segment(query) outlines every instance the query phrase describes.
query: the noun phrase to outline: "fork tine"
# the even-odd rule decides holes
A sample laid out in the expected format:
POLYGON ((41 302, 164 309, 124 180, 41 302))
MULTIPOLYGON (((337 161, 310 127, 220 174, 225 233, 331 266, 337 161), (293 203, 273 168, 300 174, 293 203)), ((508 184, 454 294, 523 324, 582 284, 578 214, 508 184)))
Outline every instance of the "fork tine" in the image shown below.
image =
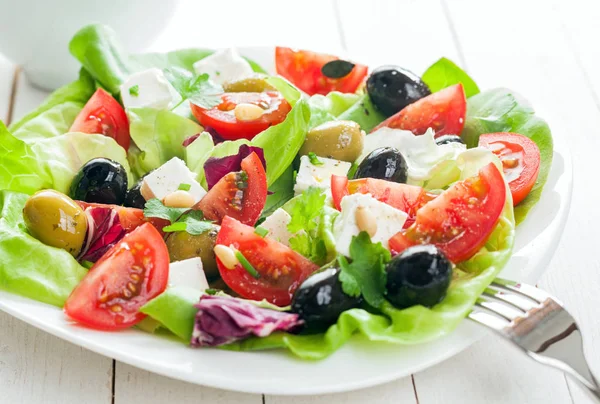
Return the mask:
POLYGON ((477 301, 478 307, 481 307, 504 319, 509 322, 510 322, 524 314, 524 313, 515 309, 508 305, 490 298, 486 295, 482 295, 477 301))
POLYGON ((523 315, 528 311, 538 306, 539 304, 531 299, 526 298, 521 295, 503 288, 496 288, 490 287, 485 289, 484 294, 494 299, 502 302, 516 309, 523 315))
POLYGON ((472 320, 482 325, 494 329, 492 330, 500 331, 508 324, 506 320, 500 318, 499 316, 482 309, 479 304, 474 307, 474 309, 469 313, 468 317, 472 320))
POLYGON ((519 294, 534 301, 539 304, 543 302, 548 299, 553 299, 562 306, 562 303, 552 296, 546 292, 535 287, 525 284, 500 278, 496 278, 493 282, 491 286, 496 287, 501 289, 505 289, 519 294))

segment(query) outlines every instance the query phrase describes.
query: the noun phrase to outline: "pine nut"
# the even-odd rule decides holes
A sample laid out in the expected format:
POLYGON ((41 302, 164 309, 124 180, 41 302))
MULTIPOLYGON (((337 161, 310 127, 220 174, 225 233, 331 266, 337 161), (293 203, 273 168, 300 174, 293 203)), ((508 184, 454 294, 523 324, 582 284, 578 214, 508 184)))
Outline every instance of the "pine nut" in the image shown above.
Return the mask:
POLYGON ((238 121, 250 121, 258 119, 263 115, 263 109, 256 105, 252 104, 244 103, 236 105, 234 111, 234 115, 238 121))
POLYGON ((367 207, 359 206, 355 212, 355 218, 357 226, 361 231, 366 231, 371 238, 376 234, 377 230, 377 225, 376 218, 373 214, 367 207))
POLYGON ((180 208, 191 208, 195 203, 194 197, 190 193, 182 190, 178 190, 166 196, 163 201, 164 205, 169 207, 180 208))
POLYGON ((228 247, 224 245, 216 245, 214 248, 214 252, 217 257, 221 262, 227 269, 234 269, 240 264, 232 248, 228 247))

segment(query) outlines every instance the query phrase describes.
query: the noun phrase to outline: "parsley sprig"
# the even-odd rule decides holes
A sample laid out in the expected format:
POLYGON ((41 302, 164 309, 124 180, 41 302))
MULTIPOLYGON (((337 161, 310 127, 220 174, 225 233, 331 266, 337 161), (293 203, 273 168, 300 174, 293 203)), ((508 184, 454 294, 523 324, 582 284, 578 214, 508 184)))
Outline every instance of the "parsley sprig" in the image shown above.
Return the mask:
POLYGON ((187 100, 205 109, 209 109, 221 103, 221 96, 224 91, 221 86, 209 80, 208 74, 204 74, 195 76, 186 70, 176 67, 164 70, 165 76, 181 96, 182 100, 171 109, 173 110, 187 100))
POLYGON ((146 202, 144 210, 144 216, 160 218, 167 220, 172 223, 168 226, 165 226, 162 230, 165 232, 178 232, 185 231, 192 235, 198 235, 210 230, 213 228, 212 222, 204 220, 203 213, 198 210, 190 210, 186 208, 180 208, 166 207, 159 199, 155 198, 146 202))

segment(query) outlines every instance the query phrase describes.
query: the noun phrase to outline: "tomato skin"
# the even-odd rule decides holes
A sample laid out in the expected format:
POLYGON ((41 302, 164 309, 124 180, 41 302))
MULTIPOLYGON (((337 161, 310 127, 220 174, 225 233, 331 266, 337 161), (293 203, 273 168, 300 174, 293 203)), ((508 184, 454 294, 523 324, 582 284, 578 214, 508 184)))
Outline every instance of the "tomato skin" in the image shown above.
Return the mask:
POLYGON ((341 211, 341 201, 344 196, 356 193, 369 194, 379 201, 403 211, 407 213, 408 217, 403 228, 409 227, 414 221, 418 210, 428 202, 436 198, 436 195, 427 192, 420 187, 401 183, 392 182, 380 179, 368 178, 349 180, 345 177, 333 175, 331 181, 332 197, 335 208, 341 211))
POLYGON ((146 223, 128 234, 97 261, 73 291, 65 303, 64 312, 72 319, 87 327, 101 330, 112 331, 128 328, 144 319, 146 315, 139 312, 139 308, 164 291, 167 286, 169 271, 169 257, 166 245, 158 231, 151 225, 146 223))
POLYGON ((80 201, 76 201, 84 211, 88 207, 99 207, 110 208, 116 210, 119 216, 119 220, 124 229, 129 232, 146 223, 150 223, 164 236, 162 229, 170 224, 170 221, 164 219, 151 217, 146 218, 142 209, 133 208, 116 205, 111 205, 95 203, 91 203, 80 201))
POLYGON ((433 244, 440 248, 451 262, 456 263, 469 259, 484 245, 495 227, 503 210, 506 199, 506 188, 503 176, 494 164, 491 163, 480 170, 478 175, 457 183, 433 200, 425 205, 417 211, 416 220, 412 226, 399 232, 390 239, 389 245, 393 252, 398 253, 413 245, 422 244, 433 244))
POLYGON ((245 225, 227 215, 223 220, 215 244, 231 247, 241 252, 244 256, 260 274, 258 280, 251 275, 239 264, 234 269, 227 269, 217 256, 218 267, 222 278, 229 287, 241 296, 248 299, 257 300, 265 299, 271 303, 280 306, 289 305, 295 291, 305 279, 319 268, 316 264, 284 245, 273 239, 263 238, 255 233, 253 227, 245 225))
POLYGON ((223 102, 219 105, 210 109, 205 109, 190 102, 192 113, 203 126, 213 128, 218 134, 222 138, 226 140, 235 140, 244 138, 250 140, 261 132, 272 126, 279 124, 284 120, 291 109, 290 105, 278 91, 268 91, 261 93, 226 93, 222 95, 223 102), (248 121, 238 121, 235 116, 234 112, 235 106, 242 103, 251 104, 261 106, 264 110, 263 114, 259 119, 248 121))
POLYGON ((253 226, 259 218, 267 199, 267 186, 266 173, 261 161, 257 154, 253 152, 241 162, 242 172, 232 172, 224 176, 193 208, 202 211, 207 219, 220 223, 224 217, 230 216, 240 221, 244 224, 253 226), (240 181, 247 183, 247 187, 243 189, 239 187, 240 181), (244 182, 241 176, 244 172, 247 178, 244 182), (239 196, 240 190, 244 194, 240 200, 239 196))
POLYGON ((296 50, 284 47, 276 47, 275 54, 276 72, 287 79, 303 91, 310 95, 319 94, 326 95, 332 91, 339 91, 345 93, 351 93, 356 92, 358 88, 365 79, 368 71, 368 67, 357 63, 352 70, 347 76, 337 79, 328 78, 322 74, 321 69, 328 62, 340 59, 335 56, 302 50, 296 50))
POLYGON ((407 106, 399 112, 385 120, 373 129, 373 132, 383 127, 387 127, 413 131, 414 135, 422 135, 431 127, 435 132, 435 138, 448 134, 460 135, 464 127, 466 116, 466 97, 463 86, 459 83, 439 91, 423 98, 407 106))
POLYGON ((503 171, 511 192, 514 206, 518 205, 528 195, 535 184, 539 173, 540 163, 540 152, 536 143, 528 137, 516 133, 500 132, 481 135, 479 139, 479 146, 487 148, 491 150, 499 157, 503 164, 503 171))
POLYGON ((69 131, 72 132, 81 132, 91 134, 101 134, 105 136, 113 138, 117 143, 127 151, 130 145, 130 136, 128 119, 124 110, 121 106, 111 95, 101 88, 99 88, 88 101, 76 118, 69 131))

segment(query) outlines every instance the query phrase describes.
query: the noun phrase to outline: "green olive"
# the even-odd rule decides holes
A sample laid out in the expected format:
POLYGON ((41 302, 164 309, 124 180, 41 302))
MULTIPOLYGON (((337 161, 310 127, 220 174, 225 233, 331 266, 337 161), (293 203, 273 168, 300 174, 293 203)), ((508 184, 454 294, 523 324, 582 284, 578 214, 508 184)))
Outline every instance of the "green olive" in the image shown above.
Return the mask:
POLYGON ((219 226, 214 226, 212 229, 198 235, 192 235, 184 231, 180 232, 174 232, 167 238, 166 242, 171 262, 179 261, 195 257, 200 257, 202 261, 204 271, 209 281, 219 275, 216 259, 213 251, 217 235, 219 230, 219 226))
POLYGON ((26 203, 23 210, 24 220, 31 235, 47 245, 64 249, 75 257, 79 254, 83 245, 87 229, 87 222, 85 214, 81 207, 65 194, 52 190, 42 190, 31 196, 26 203))
POLYGON ((225 92, 262 92, 268 90, 275 90, 275 88, 265 81, 266 75, 257 74, 247 77, 224 83, 223 88, 225 92))
POLYGON ((361 155, 363 148, 365 135, 356 122, 339 120, 341 121, 332 121, 324 123, 312 129, 307 133, 305 141, 300 151, 300 155, 306 155, 312 152, 321 157, 331 158, 349 162, 353 162, 361 155))

